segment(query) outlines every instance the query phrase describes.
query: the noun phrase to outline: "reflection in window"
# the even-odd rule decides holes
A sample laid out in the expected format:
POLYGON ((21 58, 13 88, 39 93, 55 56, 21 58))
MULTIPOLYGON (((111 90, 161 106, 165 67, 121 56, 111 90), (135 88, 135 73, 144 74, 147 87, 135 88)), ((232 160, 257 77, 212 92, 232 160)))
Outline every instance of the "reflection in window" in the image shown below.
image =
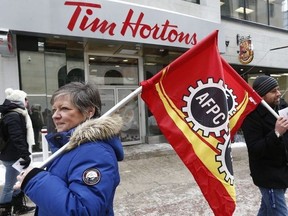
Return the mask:
POLYGON ((110 70, 105 73, 104 78, 105 85, 123 85, 123 77, 121 73, 119 71, 115 70, 110 70))
POLYGON ((61 67, 58 72, 58 87, 64 86, 67 82, 67 72, 66 65, 62 67, 61 67))
MULTIPOLYGON (((140 140, 139 121, 139 115, 138 108, 139 110, 138 103, 138 98, 136 97, 119 110, 119 115, 120 114, 123 120, 123 126, 121 129, 121 134, 120 132, 121 140, 122 142, 135 141, 136 141, 140 140)), ((121 93, 127 92, 124 90, 119 90, 124 92, 121 93)))
POLYGON ((84 70, 79 68, 75 68, 71 70, 67 73, 67 69, 66 65, 60 68, 58 72, 58 87, 60 87, 68 83, 73 82, 83 82, 85 81, 84 74, 84 70))
POLYGON ((84 82, 84 71, 83 69, 75 68, 70 71, 69 72, 67 76, 68 83, 73 82, 84 82))

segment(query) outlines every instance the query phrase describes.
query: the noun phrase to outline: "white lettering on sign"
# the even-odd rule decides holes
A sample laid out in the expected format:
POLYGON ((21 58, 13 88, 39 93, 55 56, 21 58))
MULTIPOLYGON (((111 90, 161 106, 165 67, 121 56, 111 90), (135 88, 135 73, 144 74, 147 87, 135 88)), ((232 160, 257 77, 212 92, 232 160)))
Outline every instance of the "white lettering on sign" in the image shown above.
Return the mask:
POLYGON ((201 95, 197 97, 196 96, 196 100, 198 100, 202 108, 207 108, 206 114, 210 114, 211 113, 215 114, 215 117, 213 119, 213 123, 217 125, 218 124, 220 123, 219 118, 223 120, 225 119, 225 114, 220 112, 221 110, 219 106, 218 106, 213 98, 207 98, 209 97, 209 93, 205 93, 201 95))
MULTIPOLYGON (((186 33, 179 30, 177 25, 174 25, 168 20, 160 24, 156 23, 153 25, 148 24, 143 21, 145 14, 142 12, 136 15, 133 9, 129 9, 125 19, 120 27, 120 31, 121 35, 126 36, 131 36, 134 38, 139 35, 142 39, 146 39, 150 38, 155 40, 168 41, 172 43, 175 42, 183 43, 187 45, 195 45, 197 42, 197 33, 186 33)), ((74 31, 76 27, 82 31, 98 32, 103 34, 107 33, 111 36, 115 35, 117 27, 117 22, 110 22, 106 19, 102 20, 97 15, 97 10, 101 10, 101 4, 90 3, 84 2, 78 2, 66 1, 64 5, 70 6, 74 6, 75 8, 74 12, 71 17, 67 27, 70 31, 74 31), (79 23, 79 25, 75 24, 79 23)))

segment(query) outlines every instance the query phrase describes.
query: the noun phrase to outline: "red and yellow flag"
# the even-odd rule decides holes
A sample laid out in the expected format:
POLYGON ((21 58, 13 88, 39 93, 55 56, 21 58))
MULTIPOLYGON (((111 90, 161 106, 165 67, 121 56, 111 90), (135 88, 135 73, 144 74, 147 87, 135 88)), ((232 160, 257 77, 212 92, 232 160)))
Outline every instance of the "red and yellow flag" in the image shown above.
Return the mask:
POLYGON ((236 199, 232 166, 231 157, 230 141, 231 135, 237 131, 246 115, 254 109, 261 100, 261 99, 253 90, 220 56, 217 46, 218 31, 215 31, 150 79, 141 83, 142 89, 141 97, 146 103, 153 114, 162 132, 194 177, 202 192, 216 216, 223 215, 232 215, 235 209, 235 205, 236 199))

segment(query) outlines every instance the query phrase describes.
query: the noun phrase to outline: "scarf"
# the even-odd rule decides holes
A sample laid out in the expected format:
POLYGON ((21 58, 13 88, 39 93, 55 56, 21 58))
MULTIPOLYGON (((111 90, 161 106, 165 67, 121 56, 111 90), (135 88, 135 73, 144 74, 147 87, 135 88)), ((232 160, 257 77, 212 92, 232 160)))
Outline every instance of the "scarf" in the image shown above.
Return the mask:
POLYGON ((28 113, 27 109, 16 108, 11 110, 17 112, 21 114, 25 117, 26 125, 27 142, 29 145, 30 146, 35 145, 34 134, 32 123, 31 119, 28 113))

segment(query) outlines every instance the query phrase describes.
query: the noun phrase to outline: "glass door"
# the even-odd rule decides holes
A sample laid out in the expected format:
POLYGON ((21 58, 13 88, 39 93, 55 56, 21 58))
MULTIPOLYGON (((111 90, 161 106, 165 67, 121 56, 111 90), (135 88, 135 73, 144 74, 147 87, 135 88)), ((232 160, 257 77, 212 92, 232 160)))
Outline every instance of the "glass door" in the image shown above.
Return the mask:
MULTIPOLYGON (((122 128, 121 134, 121 138, 123 142, 127 142, 131 143, 140 141, 141 136, 140 135, 140 129, 139 114, 138 97, 136 97, 133 99, 128 103, 119 111, 121 116, 122 116, 124 124, 122 128)), ((123 88, 125 89, 119 88, 121 89, 117 89, 117 101, 120 101, 136 89, 137 88, 123 88)))
MULTIPOLYGON (((139 81, 138 58, 125 57, 121 56, 100 56, 93 54, 88 55, 89 63, 89 76, 88 80, 97 84, 99 89, 102 102, 102 114, 106 113, 109 110, 120 101, 136 89, 138 88, 139 81)), ((141 143, 141 131, 141 127, 139 105, 138 97, 135 97, 128 103, 117 111, 123 119, 124 124, 120 134, 123 145, 134 144, 141 143)))

